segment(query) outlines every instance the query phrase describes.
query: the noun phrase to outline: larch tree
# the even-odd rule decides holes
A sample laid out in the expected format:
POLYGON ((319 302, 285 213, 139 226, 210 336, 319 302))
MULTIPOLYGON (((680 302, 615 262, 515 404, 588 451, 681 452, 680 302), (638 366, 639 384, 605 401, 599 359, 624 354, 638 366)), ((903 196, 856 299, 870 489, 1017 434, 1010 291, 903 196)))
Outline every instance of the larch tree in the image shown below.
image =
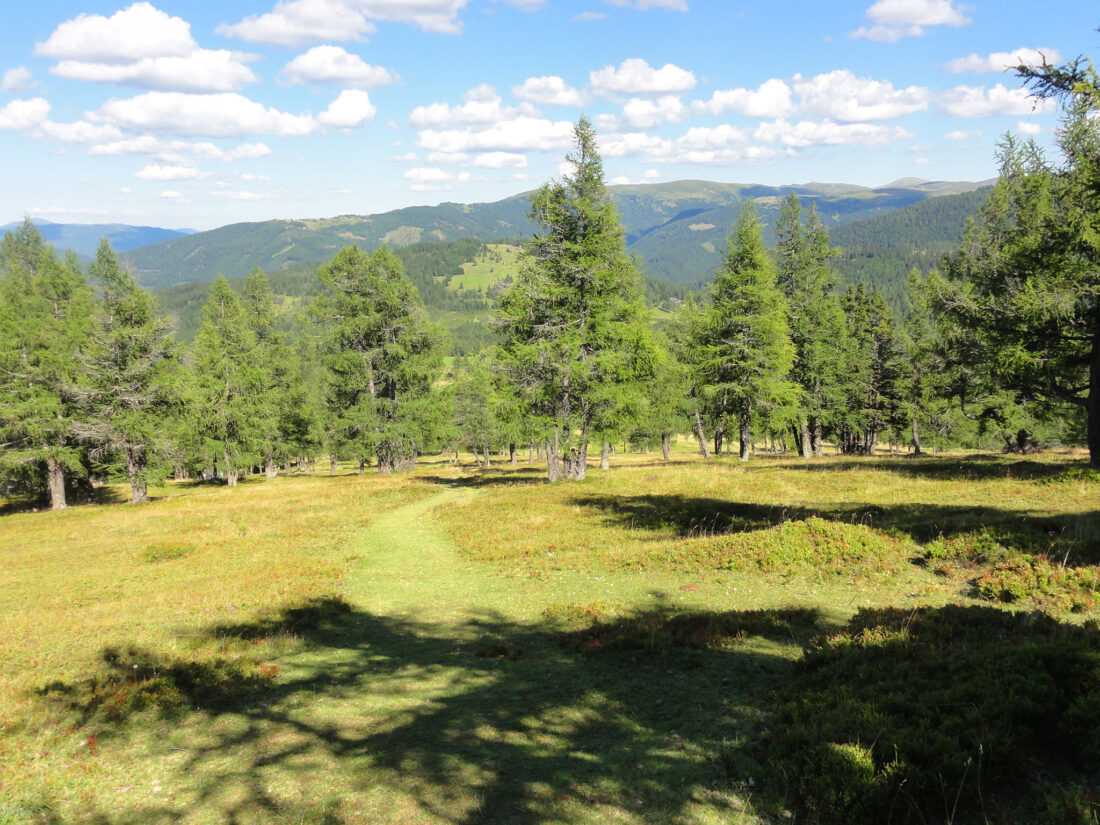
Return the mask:
POLYGON ((105 238, 99 245, 95 259, 89 267, 89 274, 102 288, 102 299, 98 303, 88 360, 91 377, 88 396, 90 415, 85 429, 87 437, 99 444, 109 457, 119 459, 131 488, 131 501, 137 503, 146 500, 148 488, 157 459, 168 452, 168 435, 164 422, 171 414, 176 399, 170 370, 175 363, 175 350, 168 321, 159 315, 155 298, 138 285, 129 272, 120 265, 117 256, 105 238))
POLYGON ((832 254, 827 232, 814 207, 811 207, 809 228, 803 226, 801 204, 793 192, 784 202, 776 226, 776 258, 778 282, 786 298, 790 336, 795 349, 790 379, 799 387, 797 423, 794 436, 801 457, 820 456, 822 452, 823 432, 831 425, 842 402, 838 389, 846 369, 847 332, 843 312, 833 289, 837 278, 827 263, 832 254))
POLYGON ((400 260, 385 245, 369 255, 354 245, 341 251, 319 273, 327 292, 314 301, 311 312, 321 328, 322 347, 328 374, 328 399, 334 443, 362 461, 373 455, 382 474, 412 465, 425 444, 437 415, 429 393, 440 364, 440 332, 430 321, 414 285, 406 277, 400 260))
POLYGON ((66 475, 86 475, 86 450, 77 437, 87 411, 82 402, 87 391, 87 369, 81 354, 87 349, 91 329, 93 298, 75 257, 60 258, 28 218, 17 230, 6 233, 0 244, 0 444, 4 466, 28 479, 31 489, 46 489, 52 510, 67 507, 66 475))
POLYGON ((1092 467, 1100 468, 1100 127, 1096 119, 1096 101, 1090 94, 1074 95, 1058 139, 1063 161, 1059 167, 1049 163, 1034 142, 1005 137, 1000 149, 1001 178, 981 214, 981 222, 971 226, 958 252, 947 260, 946 271, 957 286, 943 305, 961 328, 971 330, 995 384, 1048 407, 1066 403, 1083 408, 1087 421, 1087 440, 1092 467))
POLYGON ((263 393, 262 374, 256 362, 256 339, 241 301, 224 277, 219 276, 215 281, 203 309, 203 319, 193 350, 194 392, 193 407, 197 434, 205 438, 210 451, 222 461, 227 486, 236 486, 242 467, 256 459, 262 441, 263 393))
POLYGON ((574 151, 566 158, 572 170, 561 180, 546 183, 532 196, 530 216, 540 228, 527 245, 524 264, 511 287, 502 294, 496 324, 501 336, 500 359, 502 367, 526 403, 526 412, 545 439, 549 481, 585 478, 589 443, 612 410, 623 405, 628 395, 639 392, 638 380, 648 375, 652 365, 652 349, 638 268, 626 253, 624 229, 607 191, 595 132, 587 118, 580 118, 574 130, 574 151))
POLYGON ((255 266, 244 282, 244 308, 248 323, 255 337, 254 366, 258 374, 255 424, 260 433, 261 457, 266 477, 272 478, 277 475, 277 463, 289 440, 288 430, 295 426, 292 417, 292 382, 294 375, 291 353, 282 335, 274 329, 279 315, 270 282, 264 272, 255 266))
POLYGON ((752 444, 751 429, 754 410, 792 402, 796 390, 787 377, 793 362, 794 350, 788 331, 787 312, 783 295, 777 284, 775 266, 762 240, 759 217, 753 203, 749 201, 741 209, 736 226, 729 238, 724 264, 711 286, 710 304, 701 313, 692 344, 696 368, 716 415, 737 422, 741 461, 748 460, 752 444))

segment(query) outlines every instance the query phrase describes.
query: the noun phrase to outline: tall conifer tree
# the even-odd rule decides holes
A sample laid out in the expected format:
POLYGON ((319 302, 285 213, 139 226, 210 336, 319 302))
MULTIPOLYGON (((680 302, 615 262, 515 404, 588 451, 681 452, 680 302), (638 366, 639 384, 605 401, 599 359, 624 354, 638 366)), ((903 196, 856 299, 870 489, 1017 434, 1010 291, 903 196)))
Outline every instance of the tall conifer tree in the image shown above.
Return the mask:
POLYGON ((89 360, 92 373, 88 408, 93 412, 87 427, 87 433, 111 455, 120 458, 135 503, 146 500, 152 467, 159 455, 168 452, 165 423, 175 399, 169 369, 175 358, 169 322, 157 314, 156 299, 137 284, 128 271, 121 267, 117 256, 104 238, 88 273, 100 284, 104 296, 99 303, 89 360))
POLYGON ((500 361, 521 396, 527 399, 527 410, 546 440, 549 481, 585 478, 589 442, 608 413, 640 389, 637 380, 650 372, 652 355, 639 271, 626 253, 624 230, 606 189, 603 167, 596 143, 596 134, 587 118, 581 118, 574 130, 574 152, 566 158, 573 170, 563 180, 546 183, 531 198, 531 216, 541 229, 528 244, 525 263, 512 286, 502 295, 497 322, 502 338, 500 361))
POLYGON ((0 244, 0 443, 3 447, 3 462, 8 468, 27 477, 34 489, 46 488, 52 510, 67 507, 66 476, 85 474, 86 453, 76 436, 86 414, 82 401, 87 388, 87 370, 82 355, 88 345, 92 314, 92 296, 74 256, 62 260, 28 218, 18 230, 6 233, 0 244))

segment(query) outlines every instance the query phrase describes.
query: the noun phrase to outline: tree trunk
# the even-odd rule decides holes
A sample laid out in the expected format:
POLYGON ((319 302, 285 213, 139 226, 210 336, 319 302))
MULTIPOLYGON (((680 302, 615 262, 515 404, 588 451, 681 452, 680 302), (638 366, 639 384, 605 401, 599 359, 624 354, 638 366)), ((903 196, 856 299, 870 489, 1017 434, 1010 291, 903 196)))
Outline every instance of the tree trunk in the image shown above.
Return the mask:
POLYGON ((814 457, 821 457, 823 454, 823 430, 820 418, 815 418, 812 433, 812 439, 813 453, 814 457))
POLYGON ((1090 363, 1089 388, 1089 394, 1085 401, 1087 436, 1087 441, 1090 457, 1090 466, 1094 469, 1100 469, 1100 319, 1096 319, 1090 363))
POLYGON ((750 458, 751 444, 751 406, 745 401, 741 406, 740 415, 740 461, 746 461, 750 458))
POLYGON ((182 481, 187 478, 186 469, 180 465, 176 465, 173 469, 173 476, 174 480, 178 481, 182 481))
POLYGON ((695 424, 695 432, 701 453, 704 459, 709 459, 710 455, 706 441, 701 414, 697 407, 694 412, 695 424))
POLYGON ((364 458, 360 458, 358 465, 358 475, 365 475, 366 465, 366 461, 364 458))
POLYGON ((49 493, 51 510, 61 510, 67 507, 65 488, 64 471, 61 462, 51 456, 47 461, 48 489, 49 493))
POLYGON ((138 458, 134 453, 132 449, 126 449, 126 460, 125 458, 127 476, 131 486, 132 499, 132 503, 136 504, 148 500, 147 488, 147 484, 142 474, 143 469, 138 458))
POLYGON ((535 445, 533 441, 529 443, 529 454, 528 463, 533 464, 535 460, 535 445))
POLYGON ((663 459, 666 463, 670 460, 671 438, 670 434, 664 433, 661 437, 661 447, 663 459))
POLYGON ((514 442, 509 442, 509 453, 510 463, 514 466, 518 464, 518 457, 516 445, 514 442))
POLYGON ((553 442, 547 441, 544 448, 547 464, 548 481, 555 482, 562 480, 562 471, 557 450, 558 437, 556 431, 553 442))
POLYGON ((813 448, 811 440, 810 431, 807 420, 804 418, 800 419, 799 436, 799 455, 804 458, 810 458, 813 454, 813 448))
POLYGON ((378 453, 378 470, 380 475, 389 475, 394 469, 392 457, 378 453))
POLYGON ((278 465, 275 460, 273 455, 273 451, 269 448, 266 453, 264 470, 266 478, 271 479, 277 477, 278 471, 278 465))
POLYGON ((720 456, 722 453, 723 439, 723 427, 717 427, 714 434, 714 443, 713 452, 715 456, 720 456))
POLYGON ((232 464, 227 453, 223 456, 223 460, 225 467, 225 472, 226 482, 228 487, 235 487, 238 482, 239 472, 235 465, 232 464))
POLYGON ((921 455, 922 453, 917 421, 915 415, 911 420, 913 455, 921 455))
POLYGON ((335 455, 330 454, 330 476, 335 476, 337 472, 337 459, 335 455))
POLYGON ((565 478, 569 480, 582 480, 586 477, 587 459, 587 442, 583 442, 577 447, 571 448, 568 454, 563 456, 564 472, 565 478))
POLYGON ((609 470, 610 446, 609 442, 605 441, 602 443, 601 454, 601 459, 600 470, 609 470))

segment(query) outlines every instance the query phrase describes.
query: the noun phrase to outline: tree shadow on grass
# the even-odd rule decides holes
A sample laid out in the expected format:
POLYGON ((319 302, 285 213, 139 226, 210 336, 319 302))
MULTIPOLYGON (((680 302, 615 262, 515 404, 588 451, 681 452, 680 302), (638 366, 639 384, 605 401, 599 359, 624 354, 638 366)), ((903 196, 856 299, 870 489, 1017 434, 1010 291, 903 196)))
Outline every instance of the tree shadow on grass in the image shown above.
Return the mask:
POLYGON ((1088 471, 1088 459, 1065 458, 1055 461, 1038 461, 1031 459, 1012 459, 1004 456, 976 454, 964 456, 930 455, 862 458, 848 457, 822 462, 818 459, 801 461, 786 459, 781 466, 762 462, 753 465, 753 471, 800 471, 814 473, 848 472, 869 470, 888 472, 909 477, 937 480, 983 480, 1010 479, 1036 481, 1054 479, 1076 472, 1088 471))
POLYGON ((670 531, 680 538, 766 530, 790 520, 803 520, 816 516, 827 520, 868 526, 875 529, 905 533, 915 541, 924 544, 941 537, 948 538, 985 531, 996 540, 1013 549, 1035 553, 1070 553, 1070 564, 1100 563, 1100 510, 1081 513, 1041 516, 1015 510, 980 506, 926 504, 922 503, 887 505, 860 503, 814 507, 760 504, 678 494, 625 496, 579 494, 572 497, 569 503, 594 509, 621 526, 660 532, 670 531))
MULTIPOLYGON (((619 617, 570 609, 539 622, 518 623, 494 614, 472 615, 455 626, 371 614, 327 598, 264 620, 209 629, 210 639, 253 640, 292 633, 306 642, 306 652, 280 662, 278 675, 268 679, 241 664, 245 679, 215 670, 204 683, 176 677, 171 662, 148 651, 112 652, 110 686, 100 674, 100 692, 117 693, 120 686, 159 681, 172 684, 176 695, 161 708, 152 689, 135 713, 105 714, 103 704, 88 704, 85 680, 51 688, 90 735, 125 738, 150 712, 172 721, 198 714, 219 720, 188 746, 178 771, 198 789, 188 808, 216 811, 228 822, 249 821, 258 814, 281 821, 291 814, 268 788, 301 782, 309 794, 323 789, 336 800, 321 819, 292 820, 341 822, 351 817, 340 796, 377 793, 380 788, 438 819, 458 825, 489 823, 587 822, 598 808, 611 820, 681 821, 695 804, 726 811, 731 819, 751 804, 768 806, 748 788, 761 771, 751 746, 804 644, 820 627, 812 610, 679 613, 656 609, 619 617)), ((173 821, 175 814, 144 809, 107 815, 103 822, 173 821)))

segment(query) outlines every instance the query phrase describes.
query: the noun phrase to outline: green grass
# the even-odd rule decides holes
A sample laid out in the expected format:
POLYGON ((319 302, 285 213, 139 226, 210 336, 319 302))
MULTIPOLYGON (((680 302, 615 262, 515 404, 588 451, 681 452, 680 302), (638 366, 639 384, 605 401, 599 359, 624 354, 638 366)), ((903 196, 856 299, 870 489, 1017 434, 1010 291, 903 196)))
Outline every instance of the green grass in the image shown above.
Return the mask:
POLYGON ((1012 604, 986 600, 974 583, 1006 558, 1037 560, 1086 575, 1098 543, 1097 480, 1080 458, 1058 456, 1022 461, 984 456, 915 459, 699 461, 681 448, 670 465, 641 454, 619 455, 583 483, 547 486, 538 468, 465 469, 428 461, 413 476, 307 476, 247 481, 235 490, 200 484, 170 485, 149 505, 102 504, 0 519, 0 822, 193 823, 736 823, 884 821, 882 804, 905 776, 914 801, 887 809, 895 821, 947 821, 941 798, 960 796, 957 821, 1075 821, 1096 821, 1088 776, 1099 769, 1100 659, 1092 603, 1074 607, 1029 584, 1012 604), (1027 760, 1006 757, 1046 728, 1069 732, 1027 760), (988 730, 980 778, 965 765, 977 746, 965 733, 988 730), (915 699, 968 703, 966 712, 939 713, 915 699), (951 696, 917 689, 939 678, 951 696), (1008 705, 1002 686, 1021 680, 1008 705), (938 770, 945 786, 927 785, 938 770))
POLYGON ((520 255, 523 251, 520 247, 504 244, 489 244, 487 253, 470 262, 462 264, 462 274, 451 279, 448 287, 454 290, 488 290, 492 285, 510 275, 514 276, 518 272, 520 255))

